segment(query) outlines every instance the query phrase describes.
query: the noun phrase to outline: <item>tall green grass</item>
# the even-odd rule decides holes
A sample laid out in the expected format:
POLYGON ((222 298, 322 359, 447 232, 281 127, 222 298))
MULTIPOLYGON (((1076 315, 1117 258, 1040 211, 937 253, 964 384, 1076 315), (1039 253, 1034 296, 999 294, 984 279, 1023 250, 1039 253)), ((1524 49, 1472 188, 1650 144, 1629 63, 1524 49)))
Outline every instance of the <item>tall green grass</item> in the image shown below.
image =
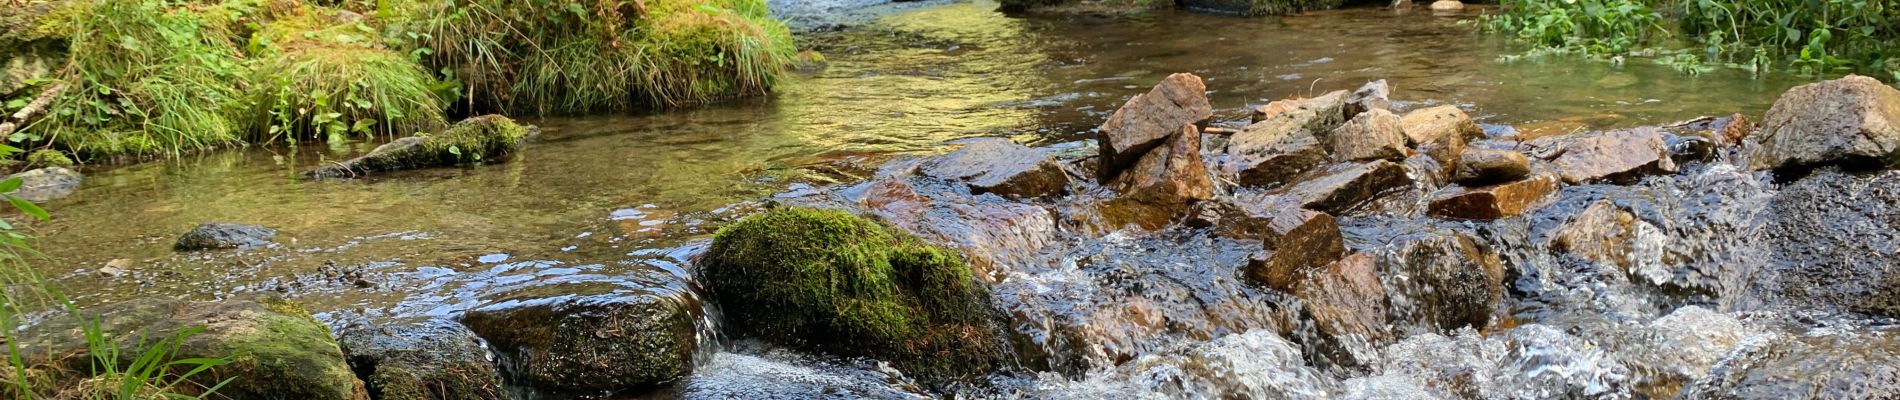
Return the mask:
POLYGON ((338 140, 359 137, 399 137, 439 130, 447 124, 443 112, 453 95, 454 84, 443 84, 411 58, 383 47, 380 32, 362 21, 343 21, 335 11, 310 7, 297 7, 282 14, 253 34, 248 46, 253 62, 250 79, 253 96, 246 138, 253 142, 317 139, 338 140))
POLYGON ((1686 71, 1700 71, 1710 64, 1733 66, 1760 72, 1783 67, 1813 75, 1853 72, 1900 79, 1900 1, 1890 0, 1503 0, 1503 13, 1483 17, 1485 30, 1511 35, 1536 47, 1534 53, 1575 53, 1615 59, 1634 54, 1667 55, 1659 61, 1686 71))

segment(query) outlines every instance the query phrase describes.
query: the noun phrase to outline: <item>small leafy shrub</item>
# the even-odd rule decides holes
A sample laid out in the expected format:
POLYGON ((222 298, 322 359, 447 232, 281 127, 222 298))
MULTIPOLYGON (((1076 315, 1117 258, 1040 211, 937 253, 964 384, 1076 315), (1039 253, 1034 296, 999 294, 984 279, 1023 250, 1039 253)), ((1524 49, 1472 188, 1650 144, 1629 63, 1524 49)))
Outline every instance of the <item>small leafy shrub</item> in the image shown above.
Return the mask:
POLYGON ((257 85, 249 132, 255 142, 268 142, 281 138, 290 140, 319 139, 339 140, 354 137, 397 137, 440 129, 446 124, 443 112, 455 86, 442 84, 427 70, 403 54, 383 48, 378 32, 362 22, 341 21, 333 11, 303 7, 292 15, 272 22, 254 35, 249 46, 257 60, 254 64, 252 82, 257 85))
POLYGON ((1487 16, 1484 26, 1489 30, 1513 35, 1518 39, 1542 48, 1556 49, 1593 55, 1612 56, 1627 54, 1661 30, 1662 16, 1649 6, 1638 0, 1504 0, 1507 13, 1487 16))

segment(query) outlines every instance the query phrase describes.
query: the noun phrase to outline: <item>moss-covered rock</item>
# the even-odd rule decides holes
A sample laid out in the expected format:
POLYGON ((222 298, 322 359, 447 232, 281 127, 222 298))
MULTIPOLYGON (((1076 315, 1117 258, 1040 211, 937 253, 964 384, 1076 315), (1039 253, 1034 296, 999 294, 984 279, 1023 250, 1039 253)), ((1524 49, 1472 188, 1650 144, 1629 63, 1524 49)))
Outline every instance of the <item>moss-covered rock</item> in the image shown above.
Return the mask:
POLYGON ((430 135, 403 138, 378 147, 362 157, 324 166, 305 172, 305 176, 313 178, 348 178, 388 171, 478 163, 503 159, 520 149, 521 145, 534 132, 532 128, 523 126, 506 117, 498 115, 487 115, 466 119, 439 133, 430 135))
POLYGON ((922 243, 908 234, 843 211, 784 206, 751 216, 719 231, 699 267, 707 286, 735 332, 790 346, 844 355, 881 358, 926 381, 971 377, 1002 367, 1005 351, 1000 342, 986 288, 974 280, 964 260, 954 251, 922 243))
POLYGON ((29 153, 26 157, 27 164, 32 166, 47 167, 70 167, 75 164, 70 158, 60 151, 51 149, 41 149, 29 153))
MULTIPOLYGON (((129 365, 144 346, 199 326, 204 330, 183 340, 171 359, 200 358, 226 358, 230 363, 191 377, 192 384, 208 387, 230 379, 217 393, 218 397, 239 400, 266 399, 367 400, 363 385, 351 371, 329 330, 296 304, 279 299, 235 300, 196 302, 147 298, 109 305, 88 313, 87 318, 96 318, 102 331, 119 342, 121 367, 129 365)), ((92 377, 81 375, 91 370, 92 357, 87 351, 82 325, 74 317, 47 321, 22 334, 22 353, 32 364, 52 367, 64 374, 60 381, 83 382, 92 377)))
POLYGON ((381 400, 483 400, 504 398, 500 374, 480 339, 468 329, 452 321, 436 319, 405 321, 349 330, 340 334, 338 340, 352 367, 367 385, 371 397, 381 400))
POLYGON ((692 372, 697 344, 699 304, 689 292, 666 293, 657 289, 636 291, 608 284, 569 284, 532 287, 505 294, 498 300, 466 313, 461 322, 489 342, 503 360, 514 383, 557 392, 584 396, 642 390, 683 377, 692 372))

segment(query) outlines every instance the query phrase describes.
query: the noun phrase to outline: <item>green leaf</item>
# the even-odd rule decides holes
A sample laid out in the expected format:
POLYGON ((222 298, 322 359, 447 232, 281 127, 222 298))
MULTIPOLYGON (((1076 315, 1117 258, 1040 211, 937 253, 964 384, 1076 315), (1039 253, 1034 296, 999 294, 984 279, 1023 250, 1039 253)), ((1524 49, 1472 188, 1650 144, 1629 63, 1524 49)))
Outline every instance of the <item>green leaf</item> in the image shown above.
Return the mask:
POLYGON ((462 151, 460 150, 458 146, 451 146, 447 149, 449 153, 458 157, 462 155, 462 151))
POLYGON ((5 193, 12 192, 19 189, 23 184, 23 179, 19 177, 13 177, 0 182, 0 193, 5 193))
POLYGON ((34 217, 41 220, 46 220, 51 217, 45 210, 27 200, 9 195, 6 199, 16 208, 30 216, 34 217))

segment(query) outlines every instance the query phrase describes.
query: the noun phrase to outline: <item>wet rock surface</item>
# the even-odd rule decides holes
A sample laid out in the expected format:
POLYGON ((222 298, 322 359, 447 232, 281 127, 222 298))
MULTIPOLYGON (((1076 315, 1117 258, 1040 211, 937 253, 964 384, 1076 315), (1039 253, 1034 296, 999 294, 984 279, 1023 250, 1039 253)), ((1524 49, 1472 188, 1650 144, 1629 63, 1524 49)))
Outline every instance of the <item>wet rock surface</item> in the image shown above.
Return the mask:
POLYGON ((172 248, 177 251, 193 251, 247 248, 269 246, 276 234, 275 230, 258 225, 208 222, 199 224, 190 231, 180 236, 172 248))
POLYGON ((1205 93, 1207 89, 1199 77, 1192 74, 1172 74, 1145 94, 1136 95, 1119 109, 1100 127, 1097 135, 1102 161, 1099 177, 1104 180, 1117 177, 1122 170, 1134 165, 1153 149, 1166 143, 1188 126, 1203 123, 1213 114, 1205 93))
POLYGON ((1615 266, 1622 270, 1628 270, 1631 266, 1630 256, 1633 250, 1637 226, 1641 222, 1632 214, 1606 200, 1593 203, 1561 228, 1552 244, 1553 248, 1584 259, 1615 266))
POLYGON ((1349 161, 1396 160, 1407 156, 1406 139, 1402 132, 1400 117, 1383 109, 1372 109, 1358 114, 1337 129, 1328 134, 1331 150, 1336 160, 1349 161))
POLYGON ((1872 78, 1851 75, 1844 78, 1795 87, 1782 95, 1768 112, 1760 129, 1748 138, 1762 144, 1751 160, 1751 166, 1757 169, 1773 169, 1831 164, 1850 164, 1884 166, 1900 165, 1900 91, 1872 78))
POLYGON ((460 322, 492 346, 511 382, 543 390, 583 395, 591 395, 648 389, 691 374, 698 345, 698 307, 696 298, 679 294, 637 292, 615 287, 584 285, 549 285, 506 294, 491 303, 464 313, 460 322))
POLYGON ((1484 220, 1504 218, 1520 215, 1535 208, 1551 194, 1557 191, 1560 185, 1556 176, 1542 175, 1522 180, 1475 188, 1457 187, 1447 189, 1430 199, 1428 211, 1433 216, 1464 219, 1484 220))
POLYGON ((1630 180, 1644 175, 1675 172, 1677 168, 1670 156, 1664 132, 1654 128, 1640 128, 1632 130, 1586 134, 1562 138, 1561 153, 1552 161, 1565 183, 1576 184, 1600 181, 1630 180))
POLYGON ((1412 322, 1448 331, 1465 327, 1482 328, 1488 325, 1505 293, 1503 283, 1505 272, 1498 254, 1464 233, 1443 229, 1434 229, 1395 237, 1379 254, 1380 275, 1388 278, 1384 282, 1409 282, 1390 291, 1395 296, 1391 308, 1395 320, 1412 322))
POLYGON ((42 202, 66 197, 78 189, 83 179, 80 173, 64 167, 46 167, 10 175, 5 179, 21 178, 21 186, 17 189, 6 194, 33 202, 42 202))
POLYGON ((534 128, 520 125, 506 117, 498 115, 485 115, 470 118, 457 123, 441 132, 425 136, 405 137, 377 147, 363 156, 305 171, 302 175, 308 178, 355 178, 382 172, 470 164, 503 160, 521 148, 525 140, 534 135, 534 128))
POLYGON ((1282 210, 1273 216, 1267 226, 1266 235, 1262 238, 1267 253, 1250 261, 1247 271, 1248 277, 1276 289, 1291 292, 1302 277, 1313 273, 1340 259, 1346 251, 1335 219, 1326 213, 1302 209, 1293 208, 1282 210))
POLYGON ((1325 164, 1329 157, 1326 144, 1322 143, 1306 125, 1318 116, 1310 111, 1299 110, 1275 114, 1251 125, 1234 135, 1227 145, 1228 158, 1223 166, 1224 173, 1240 185, 1264 188, 1273 188, 1290 182, 1302 174, 1325 164))
POLYGON ((1465 141, 1483 137, 1483 131, 1465 112, 1455 106, 1446 105, 1422 109, 1410 112, 1404 115, 1401 122, 1404 134, 1412 145, 1422 145, 1443 142, 1449 140, 1465 141))
POLYGON ((1130 199, 1138 202, 1156 205, 1174 205, 1209 199, 1213 196, 1212 182, 1201 154, 1201 135, 1198 129, 1190 125, 1168 138, 1166 143, 1149 151, 1136 164, 1120 174, 1110 184, 1130 199))
POLYGON ((1403 167, 1393 162, 1381 160, 1368 163, 1343 163, 1312 173, 1313 177, 1290 186, 1281 193, 1304 207, 1332 214, 1341 214, 1349 212, 1384 193, 1410 185, 1411 181, 1403 167))
POLYGON ((1461 154, 1456 168, 1451 177, 1452 181, 1462 185, 1475 187, 1525 179, 1531 174, 1531 165, 1528 157, 1516 151, 1487 149, 1468 149, 1461 154))
POLYGON ((443 319, 422 319, 355 328, 340 332, 337 340, 351 367, 366 383, 370 399, 391 399, 475 400, 501 398, 504 392, 502 381, 494 359, 476 334, 458 323, 443 319))
POLYGON ((1816 171, 1803 179, 1785 185, 1769 206, 1766 236, 1782 281, 1781 294, 1849 307, 1888 316, 1900 316, 1900 278, 1891 274, 1900 266, 1900 227, 1900 190, 1894 189, 1900 181, 1900 172, 1886 171, 1868 174, 1852 174, 1829 168, 1816 171))
POLYGON ((1376 258, 1367 253, 1355 253, 1344 257, 1305 277, 1296 290, 1296 295, 1302 302, 1307 313, 1311 315, 1320 333, 1335 340, 1351 340, 1347 336, 1356 336, 1358 340, 1380 342, 1389 339, 1385 293, 1377 273, 1376 258))
POLYGON ((1032 149, 1004 140, 981 140, 966 145, 962 148, 944 156, 925 162, 918 170, 924 175, 947 180, 965 182, 975 194, 994 193, 1004 196, 1022 198, 1042 197, 1060 193, 1068 185, 1069 177, 1056 163, 1053 154, 1046 150, 1032 149))

